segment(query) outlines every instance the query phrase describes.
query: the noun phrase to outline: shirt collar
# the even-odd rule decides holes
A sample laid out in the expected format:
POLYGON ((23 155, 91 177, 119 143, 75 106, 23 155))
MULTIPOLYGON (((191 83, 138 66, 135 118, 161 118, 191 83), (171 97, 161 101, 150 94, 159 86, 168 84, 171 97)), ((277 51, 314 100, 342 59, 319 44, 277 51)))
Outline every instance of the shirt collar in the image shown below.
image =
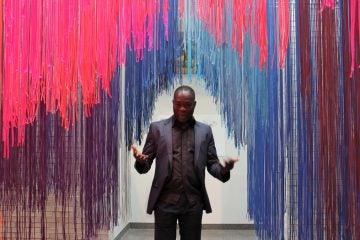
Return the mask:
POLYGON ((181 123, 177 121, 174 115, 172 117, 172 127, 179 126, 179 127, 183 127, 187 126, 192 127, 195 125, 196 121, 194 117, 193 117, 188 121, 184 123, 181 123))

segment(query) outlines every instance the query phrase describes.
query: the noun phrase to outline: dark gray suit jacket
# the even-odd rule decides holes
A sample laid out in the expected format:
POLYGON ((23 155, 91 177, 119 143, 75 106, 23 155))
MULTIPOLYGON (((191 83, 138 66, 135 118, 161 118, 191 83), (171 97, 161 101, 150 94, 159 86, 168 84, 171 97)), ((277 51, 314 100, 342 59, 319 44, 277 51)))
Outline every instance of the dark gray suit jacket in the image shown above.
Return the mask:
MULTIPOLYGON (((142 174, 148 172, 155 158, 156 158, 156 164, 155 173, 150 192, 147 209, 147 213, 151 214, 160 195, 162 189, 167 178, 171 176, 172 168, 172 116, 170 118, 156 122, 151 123, 144 147, 142 153, 149 156, 149 158, 145 164, 140 164, 137 160, 135 163, 135 169, 142 174)), ((209 173, 223 182, 228 181, 230 177, 230 172, 223 175, 221 173, 221 168, 216 151, 212 131, 209 125, 196 121, 194 126, 195 146, 195 157, 194 162, 195 171, 199 178, 202 188, 204 203, 204 208, 208 214, 212 211, 205 185, 205 166, 209 173)))

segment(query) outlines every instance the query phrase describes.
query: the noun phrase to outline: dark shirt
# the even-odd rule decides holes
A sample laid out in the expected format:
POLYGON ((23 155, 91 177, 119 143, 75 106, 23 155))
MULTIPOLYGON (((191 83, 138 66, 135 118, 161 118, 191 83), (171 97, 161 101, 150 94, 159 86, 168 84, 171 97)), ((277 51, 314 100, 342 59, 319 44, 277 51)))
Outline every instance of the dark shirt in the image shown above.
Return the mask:
POLYGON ((171 176, 165 184, 159 199, 158 205, 162 210, 171 211, 181 211, 188 208, 202 208, 202 195, 201 184, 196 174, 194 160, 195 145, 194 130, 195 120, 193 117, 188 123, 183 123, 177 122, 173 117, 172 138, 173 157, 172 162, 172 171, 171 176))

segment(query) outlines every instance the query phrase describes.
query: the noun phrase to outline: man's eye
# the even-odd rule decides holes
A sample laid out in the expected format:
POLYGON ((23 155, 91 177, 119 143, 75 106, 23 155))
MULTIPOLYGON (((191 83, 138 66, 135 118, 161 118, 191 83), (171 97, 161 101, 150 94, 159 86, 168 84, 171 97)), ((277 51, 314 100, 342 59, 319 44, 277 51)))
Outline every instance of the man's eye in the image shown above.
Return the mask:
POLYGON ((193 105, 190 103, 185 103, 183 104, 179 103, 175 103, 175 106, 180 108, 181 107, 189 108, 193 105))

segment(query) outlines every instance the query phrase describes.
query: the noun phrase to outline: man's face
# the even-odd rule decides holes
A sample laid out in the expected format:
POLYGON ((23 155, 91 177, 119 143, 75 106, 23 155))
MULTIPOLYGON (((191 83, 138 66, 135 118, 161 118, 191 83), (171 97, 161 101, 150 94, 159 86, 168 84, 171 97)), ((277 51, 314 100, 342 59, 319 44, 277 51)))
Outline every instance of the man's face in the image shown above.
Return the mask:
POLYGON ((174 96, 173 103, 173 109, 174 115, 177 121, 182 122, 186 122, 192 118, 194 110, 196 105, 196 100, 195 102, 194 98, 189 91, 180 91, 174 96))

